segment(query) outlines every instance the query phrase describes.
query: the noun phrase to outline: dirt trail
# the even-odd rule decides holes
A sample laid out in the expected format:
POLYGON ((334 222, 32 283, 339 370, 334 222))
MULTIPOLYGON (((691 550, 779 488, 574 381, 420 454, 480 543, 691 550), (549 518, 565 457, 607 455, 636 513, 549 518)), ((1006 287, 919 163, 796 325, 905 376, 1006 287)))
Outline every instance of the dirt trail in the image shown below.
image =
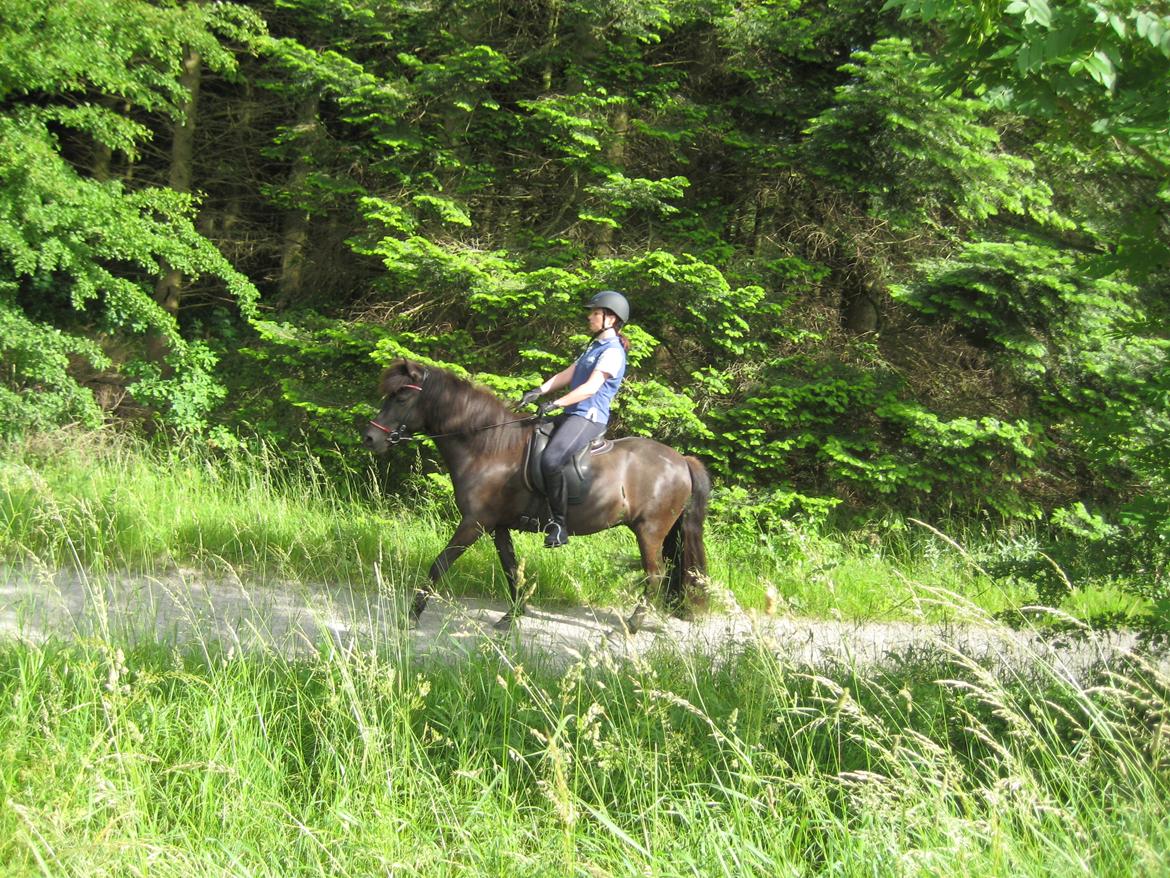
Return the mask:
MULTIPOLYGON (((477 599, 433 600, 418 627, 405 635, 398 621, 403 610, 395 598, 348 587, 275 583, 248 583, 179 570, 162 576, 88 577, 70 573, 35 574, 0 567, 0 637, 82 637, 96 634, 131 640, 149 638, 182 644, 218 642, 239 649, 273 649, 289 657, 309 653, 326 639, 343 648, 400 645, 416 655, 437 655, 455 659, 491 643, 563 665, 601 650, 616 659, 636 658, 656 649, 718 652, 756 640, 797 664, 815 666, 841 659, 864 665, 933 650, 955 650, 990 667, 1011 672, 1039 662, 1075 679, 1095 664, 1118 661, 1137 647, 1135 634, 1125 631, 1048 638, 995 625, 894 622, 841 622, 732 613, 713 615, 693 622, 657 617, 647 629, 631 637, 621 632, 624 613, 612 608, 533 606, 511 635, 500 637, 491 628, 506 607, 501 603, 477 599)), ((1166 669, 1170 663, 1164 655, 1159 662, 1166 669)))

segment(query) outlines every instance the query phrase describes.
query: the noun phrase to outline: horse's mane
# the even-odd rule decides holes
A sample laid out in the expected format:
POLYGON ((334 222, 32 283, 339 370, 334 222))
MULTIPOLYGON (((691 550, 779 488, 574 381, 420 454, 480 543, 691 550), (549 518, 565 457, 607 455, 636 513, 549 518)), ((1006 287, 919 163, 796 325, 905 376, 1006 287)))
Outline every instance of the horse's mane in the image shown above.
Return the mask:
MULTIPOLYGON (((427 367, 419 401, 431 415, 431 433, 460 433, 470 450, 481 453, 503 452, 525 442, 528 434, 523 417, 504 404, 492 391, 440 368, 427 367)), ((391 396, 404 386, 416 382, 400 367, 391 366, 382 376, 380 390, 383 397, 391 396)))

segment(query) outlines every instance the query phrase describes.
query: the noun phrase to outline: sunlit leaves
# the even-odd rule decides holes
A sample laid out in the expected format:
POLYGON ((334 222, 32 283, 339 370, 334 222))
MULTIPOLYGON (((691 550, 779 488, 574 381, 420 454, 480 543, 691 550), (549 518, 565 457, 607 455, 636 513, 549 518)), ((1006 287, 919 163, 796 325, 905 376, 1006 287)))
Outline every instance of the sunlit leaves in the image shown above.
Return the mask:
POLYGON ((206 347, 183 339, 174 318, 155 302, 151 288, 164 263, 193 277, 215 277, 246 314, 253 314, 257 292, 194 227, 193 197, 168 190, 91 179, 66 160, 58 132, 64 129, 134 159, 151 134, 140 114, 151 110, 175 117, 182 113, 184 91, 178 82, 184 50, 197 48, 210 68, 231 74, 236 57, 219 42, 223 34, 242 40, 258 38, 263 26, 253 12, 221 3, 158 6, 133 0, 49 3, 13 1, 0 8, 0 98, 8 99, 0 112, 0 281, 4 281, 7 332, 3 344, 5 393, 19 388, 23 402, 12 414, 12 427, 42 426, 56 419, 96 420, 93 397, 77 384, 77 364, 99 369, 112 363, 92 336, 99 333, 123 348, 121 367, 139 401, 152 406, 162 421, 179 428, 198 430, 223 390, 212 375, 215 359, 206 347), (141 359, 146 334, 167 341, 166 363, 148 364, 141 359), (41 306, 38 298, 63 303, 56 309, 41 306))
POLYGON ((1082 136, 1092 132, 1118 147, 1135 149, 1142 160, 1170 168, 1170 133, 1165 122, 1170 114, 1170 14, 1139 0, 1014 0, 999 13, 994 2, 971 4, 964 0, 889 0, 886 7, 901 9, 906 16, 936 23, 948 39, 948 71, 953 82, 1009 87, 1015 105, 1070 129, 1071 134, 1082 136))
POLYGON ((1034 174, 1032 162, 1003 148, 986 102, 952 93, 939 93, 936 83, 940 68, 903 39, 878 41, 869 50, 857 52, 844 70, 852 75, 848 83, 838 88, 835 104, 811 122, 803 149, 810 168, 856 195, 869 197, 869 212, 907 228, 926 223, 952 224, 957 219, 978 223, 1001 212, 1029 215, 1042 221, 1062 223, 1051 208, 1052 195, 1048 186, 1034 174))

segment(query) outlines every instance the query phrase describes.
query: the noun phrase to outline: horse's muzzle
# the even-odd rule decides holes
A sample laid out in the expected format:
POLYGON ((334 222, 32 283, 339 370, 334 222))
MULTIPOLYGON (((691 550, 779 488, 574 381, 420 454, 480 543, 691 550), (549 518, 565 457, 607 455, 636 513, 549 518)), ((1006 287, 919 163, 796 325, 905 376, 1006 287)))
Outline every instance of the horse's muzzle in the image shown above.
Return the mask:
POLYGON ((404 423, 394 429, 389 429, 376 421, 371 420, 363 433, 362 441, 364 446, 374 452, 380 453, 386 450, 388 446, 395 445, 409 437, 409 431, 404 423))

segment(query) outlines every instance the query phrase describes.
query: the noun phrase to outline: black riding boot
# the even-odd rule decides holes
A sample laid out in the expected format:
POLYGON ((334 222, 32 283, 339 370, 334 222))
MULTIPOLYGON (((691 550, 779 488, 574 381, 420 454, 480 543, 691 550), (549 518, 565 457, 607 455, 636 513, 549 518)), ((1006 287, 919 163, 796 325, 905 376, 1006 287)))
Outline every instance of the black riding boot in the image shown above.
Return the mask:
POLYGON ((546 548, 555 548, 565 545, 568 541, 569 537, 566 525, 567 505, 567 493, 564 470, 557 470, 545 475, 546 494, 549 504, 551 516, 551 521, 547 529, 547 536, 544 544, 546 548))

